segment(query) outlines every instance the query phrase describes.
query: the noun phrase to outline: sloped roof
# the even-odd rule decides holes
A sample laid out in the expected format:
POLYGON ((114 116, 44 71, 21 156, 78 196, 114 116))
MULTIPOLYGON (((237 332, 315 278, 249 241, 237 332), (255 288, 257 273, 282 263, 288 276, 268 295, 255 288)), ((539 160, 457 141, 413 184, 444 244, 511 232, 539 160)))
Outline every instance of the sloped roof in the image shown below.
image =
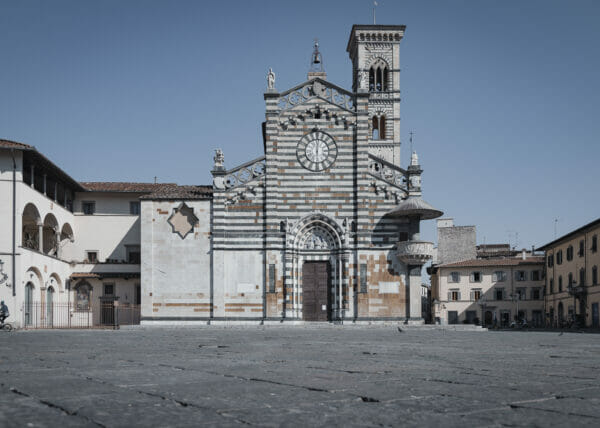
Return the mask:
POLYGON ((22 143, 9 140, 1 139, 0 140, 0 148, 12 148, 22 150, 35 150, 35 147, 22 143))
POLYGON ((147 200, 205 200, 212 199, 213 190, 212 186, 204 185, 165 185, 148 194, 141 196, 140 199, 147 200))
POLYGON ((98 192, 120 192, 143 193, 149 193, 157 191, 164 187, 170 187, 177 186, 176 183, 151 183, 129 182, 82 182, 80 183, 87 191, 98 192))
POLYGON ((473 259, 439 265, 435 267, 476 267, 499 266, 514 266, 534 264, 544 264, 544 258, 537 256, 528 256, 525 260, 520 257, 509 258, 483 259, 473 259))

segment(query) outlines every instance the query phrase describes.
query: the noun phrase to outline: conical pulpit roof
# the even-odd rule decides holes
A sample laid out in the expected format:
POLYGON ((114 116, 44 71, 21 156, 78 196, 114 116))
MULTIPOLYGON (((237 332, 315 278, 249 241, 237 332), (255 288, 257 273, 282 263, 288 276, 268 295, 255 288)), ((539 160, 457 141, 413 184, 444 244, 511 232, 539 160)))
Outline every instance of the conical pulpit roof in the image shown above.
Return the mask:
POLYGON ((392 210, 385 215, 389 217, 395 217, 418 216, 422 220, 434 219, 442 216, 443 212, 435 208, 419 197, 410 197, 400 202, 393 210, 392 210))

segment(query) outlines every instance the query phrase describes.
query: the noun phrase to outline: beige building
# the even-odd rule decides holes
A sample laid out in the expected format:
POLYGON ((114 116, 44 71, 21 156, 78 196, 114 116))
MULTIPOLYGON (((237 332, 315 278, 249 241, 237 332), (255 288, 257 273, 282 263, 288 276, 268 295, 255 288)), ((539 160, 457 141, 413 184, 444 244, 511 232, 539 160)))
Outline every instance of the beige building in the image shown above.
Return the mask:
POLYGON ((549 325, 558 327, 567 325, 574 321, 586 327, 599 327, 600 286, 598 282, 598 265, 600 265, 600 253, 598 249, 598 237, 600 233, 600 218, 563 236, 539 248, 546 252, 546 278, 545 282, 546 292, 545 300, 547 321, 549 325))
POLYGON ((456 324, 461 323, 480 324, 483 319, 485 326, 509 327, 514 320, 526 320, 529 325, 542 326, 544 305, 543 296, 543 257, 533 256, 529 253, 524 252, 517 257, 495 258, 481 258, 436 265, 431 268, 431 285, 433 301, 432 309, 434 321, 444 324, 456 324))

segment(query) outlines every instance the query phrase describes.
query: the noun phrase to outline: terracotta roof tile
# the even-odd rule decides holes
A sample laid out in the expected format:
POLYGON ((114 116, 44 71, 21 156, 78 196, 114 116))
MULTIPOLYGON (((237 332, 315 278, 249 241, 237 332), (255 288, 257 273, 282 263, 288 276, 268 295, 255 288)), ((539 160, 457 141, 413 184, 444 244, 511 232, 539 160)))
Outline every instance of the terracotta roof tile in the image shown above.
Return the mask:
POLYGON ((212 199, 213 190, 212 186, 202 185, 171 185, 169 186, 164 186, 147 195, 142 196, 140 199, 151 200, 203 200, 212 199))
POLYGON ((147 183, 125 182, 81 182, 80 184, 89 191, 98 192, 121 192, 144 193, 149 193, 154 192, 164 187, 172 187, 177 185, 174 183, 147 183))
POLYGON ((24 150, 34 150, 36 149, 32 146, 26 144, 13 141, 10 140, 0 139, 0 148, 12 148, 24 150))
POLYGON ((473 267, 496 266, 515 266, 533 264, 544 264, 544 258, 536 256, 529 256, 524 260, 520 257, 509 258, 483 259, 474 259, 438 265, 437 267, 473 267))

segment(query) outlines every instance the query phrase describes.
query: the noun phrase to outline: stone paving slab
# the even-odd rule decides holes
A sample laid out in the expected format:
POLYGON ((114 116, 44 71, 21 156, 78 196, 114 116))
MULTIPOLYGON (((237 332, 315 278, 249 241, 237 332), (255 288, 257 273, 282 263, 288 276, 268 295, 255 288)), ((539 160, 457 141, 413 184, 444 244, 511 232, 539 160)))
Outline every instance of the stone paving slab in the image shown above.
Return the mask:
POLYGON ((0 335, 0 426, 231 426, 248 425, 271 426, 493 426, 600 426, 600 335, 545 332, 509 332, 453 331, 415 328, 398 331, 396 326, 364 327, 245 327, 222 328, 142 328, 117 331, 19 331, 0 335))

